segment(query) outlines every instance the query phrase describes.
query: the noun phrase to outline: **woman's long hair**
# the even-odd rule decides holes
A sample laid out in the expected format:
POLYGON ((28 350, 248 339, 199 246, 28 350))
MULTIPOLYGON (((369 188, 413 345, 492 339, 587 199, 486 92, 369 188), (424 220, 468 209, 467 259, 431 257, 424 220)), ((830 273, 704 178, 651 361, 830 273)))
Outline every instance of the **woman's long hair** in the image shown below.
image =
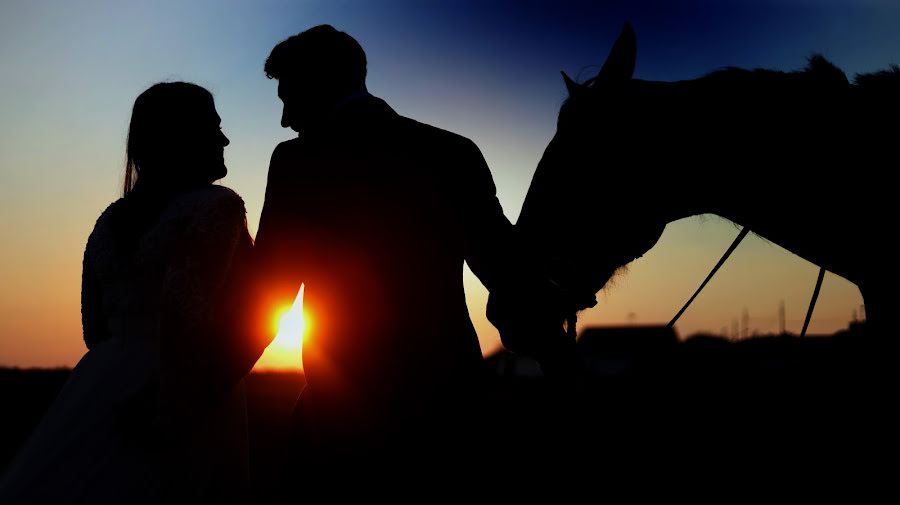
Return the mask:
POLYGON ((189 132, 184 130, 187 125, 186 116, 198 110, 198 104, 213 103, 213 97, 206 89, 195 84, 184 82, 165 82, 155 84, 139 95, 134 104, 130 123, 126 149, 126 160, 123 196, 127 196, 144 182, 155 183, 164 178, 164 171, 172 169, 165 162, 179 136, 189 132))
POLYGON ((173 171, 181 169, 174 162, 190 145, 192 118, 207 105, 214 108, 212 95, 205 89, 195 84, 184 82, 165 82, 155 84, 139 95, 134 103, 127 140, 123 198, 114 204, 109 216, 111 228, 122 251, 131 251, 135 249, 140 238, 156 220, 175 188, 173 183, 178 174, 173 171))

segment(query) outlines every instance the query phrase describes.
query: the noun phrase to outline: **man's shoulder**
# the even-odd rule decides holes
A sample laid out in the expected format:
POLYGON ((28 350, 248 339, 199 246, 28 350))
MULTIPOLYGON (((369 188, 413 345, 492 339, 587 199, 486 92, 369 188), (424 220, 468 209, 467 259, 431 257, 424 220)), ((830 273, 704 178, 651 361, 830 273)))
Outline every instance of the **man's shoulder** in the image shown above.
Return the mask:
POLYGON ((278 144, 275 148, 273 152, 273 159, 277 156, 284 156, 297 151, 301 148, 302 144, 300 137, 284 141, 278 144))
POLYGON ((400 128, 410 137, 430 146, 439 145, 461 149, 469 150, 477 148, 473 141, 462 135, 403 116, 399 116, 400 128))

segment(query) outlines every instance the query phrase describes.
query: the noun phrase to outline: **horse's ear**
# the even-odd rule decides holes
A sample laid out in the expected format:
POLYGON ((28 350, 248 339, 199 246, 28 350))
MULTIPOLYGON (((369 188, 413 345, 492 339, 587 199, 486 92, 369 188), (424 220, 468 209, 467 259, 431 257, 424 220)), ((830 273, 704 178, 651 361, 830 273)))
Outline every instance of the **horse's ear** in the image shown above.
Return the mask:
POLYGON ((634 71, 636 59, 636 36, 630 24, 626 22, 623 27, 622 32, 614 44, 601 70, 593 81, 592 86, 600 82, 623 82, 631 79, 634 71))
POLYGON ((584 92, 585 88, 586 87, 576 82, 572 79, 563 71, 561 71, 562 76, 569 94, 572 97, 576 96, 584 92))

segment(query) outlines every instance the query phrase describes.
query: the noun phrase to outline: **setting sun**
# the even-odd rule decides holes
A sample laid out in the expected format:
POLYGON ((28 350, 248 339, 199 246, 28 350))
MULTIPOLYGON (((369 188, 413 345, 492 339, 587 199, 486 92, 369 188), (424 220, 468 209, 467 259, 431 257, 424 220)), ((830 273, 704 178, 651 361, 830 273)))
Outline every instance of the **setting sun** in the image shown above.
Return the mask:
POLYGON ((275 338, 262 355, 255 368, 260 369, 302 369, 302 347, 303 341, 309 330, 309 319, 303 308, 303 298, 305 287, 302 284, 292 306, 283 307, 272 315, 272 331, 277 332, 275 338))

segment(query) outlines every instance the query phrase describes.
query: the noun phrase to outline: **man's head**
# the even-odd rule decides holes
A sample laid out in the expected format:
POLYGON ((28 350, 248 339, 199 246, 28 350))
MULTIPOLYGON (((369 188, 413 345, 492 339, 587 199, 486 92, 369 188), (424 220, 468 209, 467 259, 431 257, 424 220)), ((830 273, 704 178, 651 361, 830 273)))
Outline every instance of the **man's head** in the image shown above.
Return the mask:
POLYGON ((286 39, 275 46, 265 63, 264 71, 268 77, 279 81, 278 94, 284 105, 281 124, 298 132, 319 123, 339 100, 354 92, 365 91, 366 55, 359 43, 351 36, 328 25, 319 25, 286 39))

